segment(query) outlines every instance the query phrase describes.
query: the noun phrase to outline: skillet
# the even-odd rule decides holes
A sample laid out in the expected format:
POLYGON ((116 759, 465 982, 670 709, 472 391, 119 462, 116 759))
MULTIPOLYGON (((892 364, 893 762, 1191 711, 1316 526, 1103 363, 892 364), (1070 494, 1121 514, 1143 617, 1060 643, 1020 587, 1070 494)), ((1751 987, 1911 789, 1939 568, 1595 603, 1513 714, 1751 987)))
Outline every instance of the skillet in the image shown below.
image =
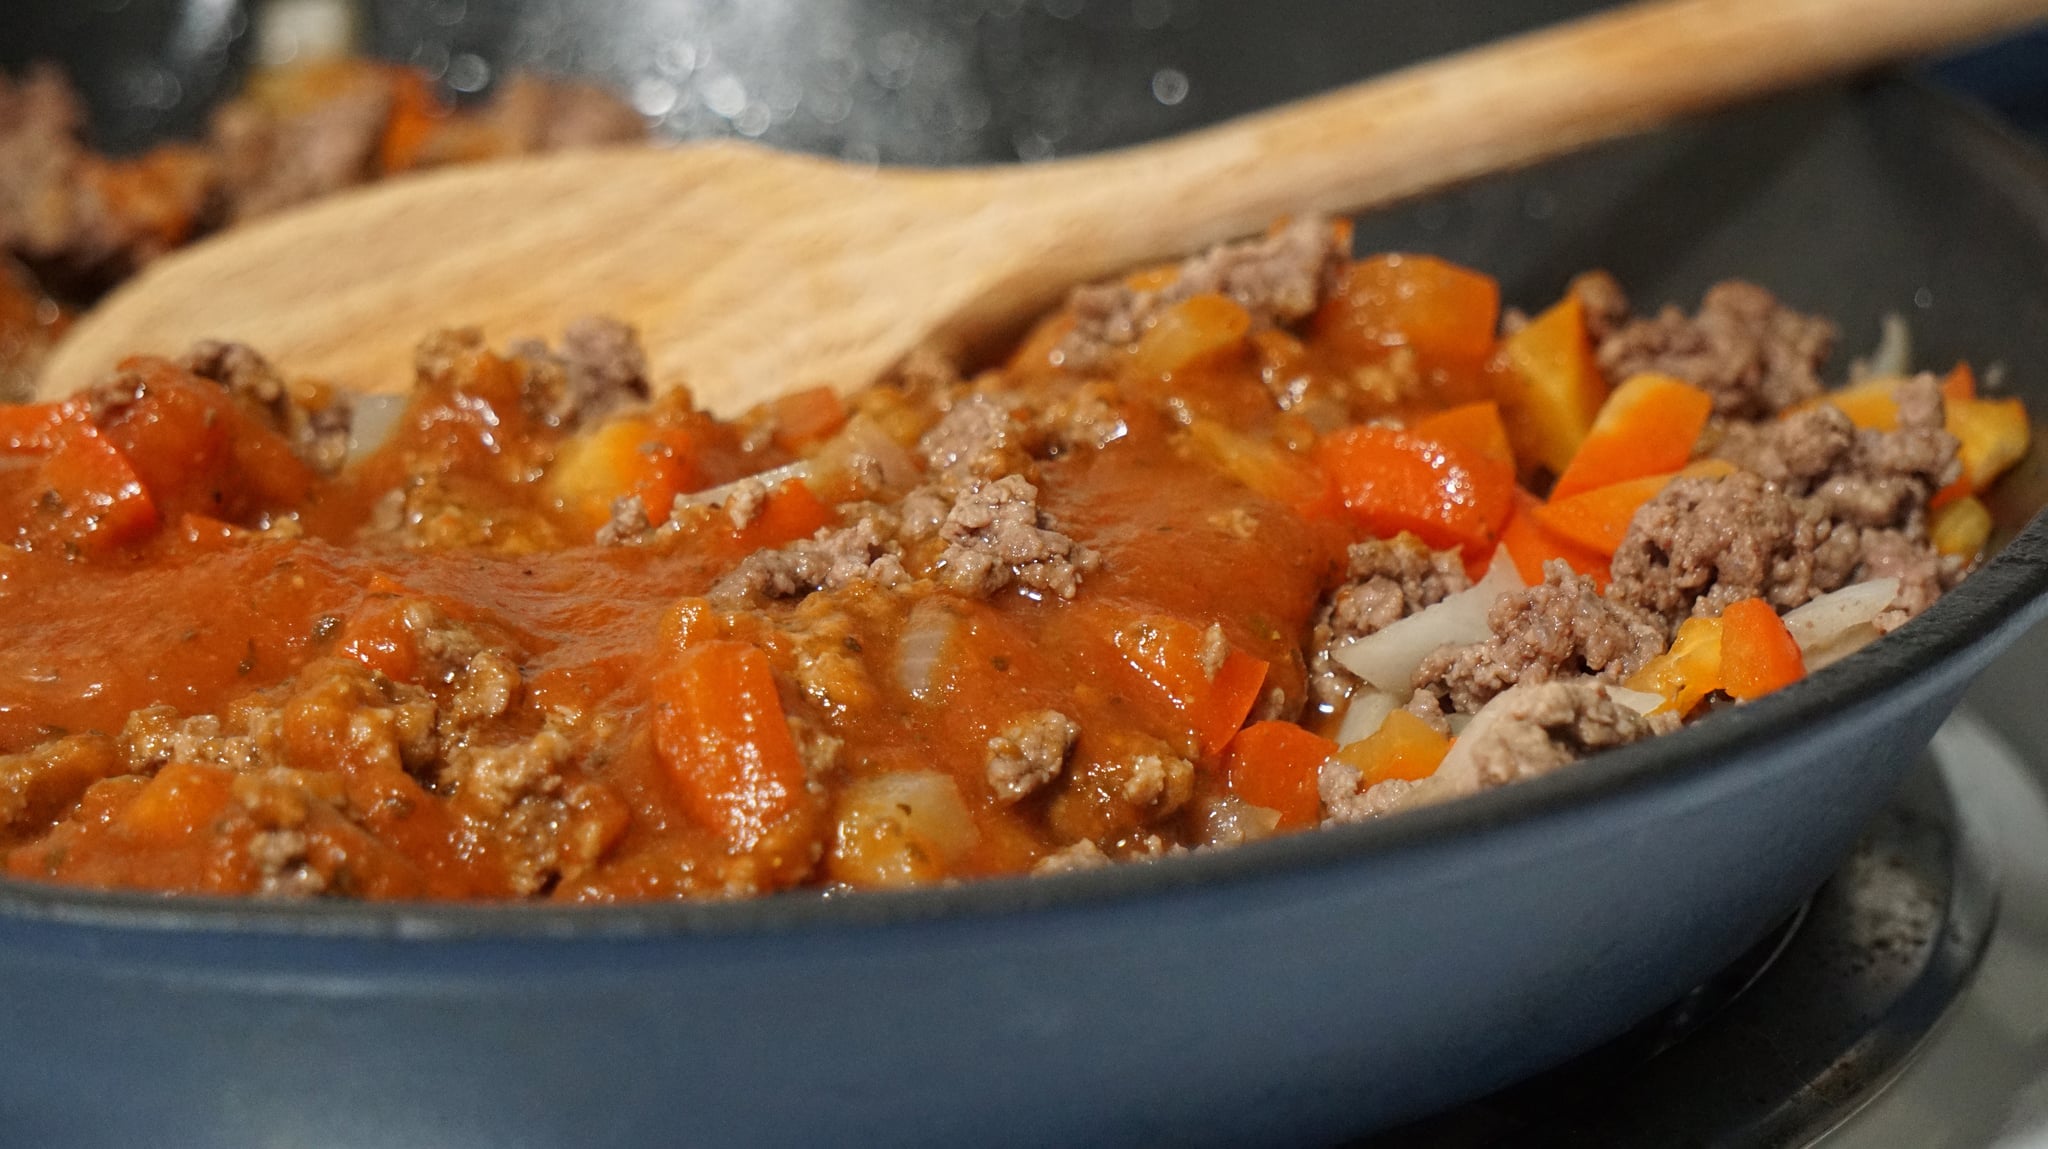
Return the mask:
MULTIPOLYGON (((1834 866, 1976 671, 2048 609, 2048 525, 2028 519, 2048 498, 2048 472, 2033 457, 1992 498, 2005 546, 1999 557, 1899 636, 1761 703, 1529 784, 1383 822, 1114 871, 890 894, 588 910, 477 906, 253 905, 0 885, 0 1112, 10 1138, 35 1145, 840 1143, 1023 1144, 1327 1142, 1479 1093, 1608 1038, 1729 961, 1793 908, 1834 866)), ((1925 363, 2004 361, 2015 392, 2048 404, 2048 164, 1975 114, 1907 81, 1809 93, 1494 181, 1361 221, 1359 247, 1429 249, 1497 273, 1510 300, 1542 301, 1581 267, 1607 265, 1644 301, 1691 300, 1712 280, 1740 273, 1844 322, 1846 347, 1868 346, 1886 309, 1910 314, 1925 363)), ((881 140, 902 108, 874 117, 876 158, 969 159, 1005 137, 881 140)), ((1118 130, 1092 120, 1062 138, 1086 147, 1118 130)), ((931 9, 879 4, 859 11, 931 21, 931 9)), ((496 14, 507 46, 524 34, 516 5, 496 14)), ((370 21, 373 44, 398 24, 378 9, 370 21)), ((1290 71, 1268 98, 1295 94, 1290 71)), ((1187 33, 1229 34, 1225 19, 1187 33)))

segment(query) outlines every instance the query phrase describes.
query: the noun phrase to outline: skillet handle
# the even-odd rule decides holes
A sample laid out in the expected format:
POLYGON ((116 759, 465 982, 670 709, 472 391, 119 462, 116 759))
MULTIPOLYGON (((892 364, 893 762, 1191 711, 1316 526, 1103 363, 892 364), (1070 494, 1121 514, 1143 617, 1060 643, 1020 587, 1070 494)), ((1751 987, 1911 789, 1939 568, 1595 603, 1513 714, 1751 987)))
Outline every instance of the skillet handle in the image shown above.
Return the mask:
POLYGON ((1646 130, 1679 117, 1896 59, 1956 47, 2048 18, 2048 0, 1652 0, 1479 47, 1175 140, 1075 164, 1095 167, 1094 178, 1129 179, 1133 201, 1175 205, 1160 215, 1173 233, 1153 245, 1133 234, 1125 242, 1159 249, 1132 253, 1131 263, 1189 246, 1188 221, 1201 221, 1210 238, 1247 234, 1286 212, 1362 210, 1428 192, 1471 177, 1530 164, 1596 142, 1646 130))

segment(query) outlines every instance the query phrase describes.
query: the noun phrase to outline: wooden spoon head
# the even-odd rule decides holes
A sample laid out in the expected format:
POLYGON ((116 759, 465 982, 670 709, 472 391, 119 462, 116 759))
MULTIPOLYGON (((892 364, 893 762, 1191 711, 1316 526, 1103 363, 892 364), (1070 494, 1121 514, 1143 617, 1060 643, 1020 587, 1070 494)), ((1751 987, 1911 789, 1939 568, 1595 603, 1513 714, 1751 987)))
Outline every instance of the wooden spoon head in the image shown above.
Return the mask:
MULTIPOLYGON (((398 392, 410 386, 413 348, 429 330, 480 326, 492 343, 553 335, 581 315, 610 314, 640 329, 657 385, 688 384, 706 407, 727 414, 779 393, 820 385, 856 388, 890 368, 921 341, 990 322, 987 303, 1033 246, 974 225, 998 174, 866 170, 729 143, 554 155, 437 172, 356 191, 226 233, 157 262, 86 316, 51 357, 39 389, 48 397, 70 394, 131 353, 175 353, 203 338, 250 343, 288 372, 364 392, 398 392)), ((1043 293, 1010 306, 1041 306, 1043 293)))

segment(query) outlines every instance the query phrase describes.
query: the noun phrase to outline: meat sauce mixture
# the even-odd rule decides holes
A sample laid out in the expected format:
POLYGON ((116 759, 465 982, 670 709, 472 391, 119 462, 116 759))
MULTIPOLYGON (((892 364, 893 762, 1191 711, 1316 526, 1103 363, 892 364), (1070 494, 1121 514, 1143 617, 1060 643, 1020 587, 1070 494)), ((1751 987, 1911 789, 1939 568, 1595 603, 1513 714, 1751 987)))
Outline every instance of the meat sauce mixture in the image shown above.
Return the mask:
MULTIPOLYGON (((491 347, 474 331, 428 335, 407 398, 352 400, 236 345, 204 344, 175 359, 136 358, 69 402, 0 406, 0 856, 11 876, 105 887, 298 897, 640 899, 744 896, 803 886, 871 888, 1102 866, 1389 814, 1522 779, 1771 692, 1905 622, 1969 572, 1992 526, 1978 494, 2028 449, 2028 419, 2016 400, 1980 396, 1969 368, 1915 375, 1896 362, 1824 391, 1834 329, 1739 281, 1713 287, 1695 310, 1635 314, 1612 278, 1589 273, 1534 318, 1502 310, 1491 279, 1424 255, 1352 257, 1345 227, 1306 219, 1171 266, 1078 291, 997 366, 967 378, 936 354, 849 398, 812 390, 722 421, 697 407, 682 380, 650 380, 633 331, 600 317, 573 323, 555 343, 491 347)), ((0 211, 1 237, 26 258, 21 221, 0 211)), ((406 137, 383 103, 380 156, 406 137)))
POLYGON ((76 309, 159 255, 228 225, 393 174, 488 158, 645 138, 647 128, 640 114, 608 92, 570 81, 514 74, 482 108, 457 112, 442 103, 423 72, 357 59, 333 59, 256 74, 238 97, 219 107, 204 140, 160 146, 142 156, 114 158, 94 153, 85 143, 83 106, 58 69, 42 65, 15 82, 0 74, 0 399, 27 397, 37 367, 76 309))

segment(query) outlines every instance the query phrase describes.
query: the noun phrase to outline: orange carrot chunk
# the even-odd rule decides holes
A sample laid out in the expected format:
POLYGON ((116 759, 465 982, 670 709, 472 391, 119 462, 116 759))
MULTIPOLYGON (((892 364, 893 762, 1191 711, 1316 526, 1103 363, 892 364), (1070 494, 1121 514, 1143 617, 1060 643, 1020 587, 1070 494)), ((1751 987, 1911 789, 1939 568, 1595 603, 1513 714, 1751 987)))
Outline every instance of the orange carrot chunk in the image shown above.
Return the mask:
POLYGON ((1748 598, 1729 605, 1722 613, 1721 662, 1721 688, 1733 698, 1746 701, 1764 696, 1804 677, 1805 670, 1799 646, 1774 609, 1761 598, 1748 598))
POLYGON ((1224 767, 1225 778, 1231 791, 1246 802, 1279 812, 1281 829, 1300 829, 1317 823, 1320 809, 1317 781, 1319 766, 1338 750, 1336 744, 1289 722, 1266 721, 1244 728, 1230 743, 1224 767))
POLYGON ((1656 709, 1684 716, 1722 685, 1722 618, 1692 617, 1682 622, 1669 649, 1655 658, 1624 683, 1628 688, 1661 696, 1666 701, 1656 709))
POLYGON ((1573 294, 1548 309, 1502 343, 1506 370, 1496 376, 1508 429, 1518 454, 1525 460, 1544 466, 1554 474, 1563 472, 1582 445, 1608 392, 1586 329, 1582 302, 1573 294))
POLYGON ((1504 472, 1497 461, 1466 446, 1439 442, 1412 431, 1377 425, 1346 428, 1319 442, 1316 455, 1354 524, 1375 536, 1390 538, 1407 530, 1435 548, 1457 547, 1480 552, 1492 549, 1513 510, 1512 468, 1504 472))
POLYGON ((836 390, 827 385, 804 390, 770 401, 768 408, 773 420, 772 437, 778 446, 793 453, 802 453, 833 435, 844 425, 848 417, 847 408, 836 390))
POLYGON ((1270 665, 1237 649, 1229 650, 1211 678, 1203 662, 1204 630, 1182 619, 1154 615, 1118 628, 1112 641, 1129 666, 1183 716, 1204 758, 1221 752, 1248 717, 1261 692, 1270 665))
POLYGON ((751 851, 779 827, 812 811, 804 768, 784 715, 766 654, 749 643, 714 639, 683 651, 654 678, 652 725, 656 750, 692 819, 717 831, 732 849, 751 851))
POLYGON ((1389 780, 1419 781, 1434 774, 1451 747, 1451 740, 1409 712, 1397 709, 1390 713, 1375 733, 1338 751, 1337 757, 1360 770, 1362 788, 1389 780))
POLYGON ((1564 539, 1603 556, 1611 556, 1621 543, 1636 511, 1661 491, 1675 476, 1671 474, 1659 474, 1604 486, 1532 508, 1531 513, 1542 525, 1564 539))
POLYGON ((1551 493, 1552 500, 1562 500, 1579 493, 1643 477, 1674 472, 1686 464, 1712 410, 1712 399, 1705 392, 1681 381, 1660 375, 1638 375, 1621 384, 1603 405, 1583 443, 1557 481, 1551 493))
POLYGON ((1478 363, 1491 353, 1498 325, 1499 285, 1489 276, 1434 257, 1408 254, 1384 254, 1354 262, 1315 321, 1317 335, 1356 355, 1407 347, 1426 359, 1439 362, 1478 363))
POLYGON ((1517 489, 1515 512, 1501 534, 1501 539, 1524 582, 1532 585, 1543 581, 1545 563, 1554 560, 1562 560, 1575 572, 1592 578, 1604 590, 1610 578, 1610 561, 1608 556, 1562 536, 1543 524, 1532 512, 1540 503, 1532 496, 1517 489))

